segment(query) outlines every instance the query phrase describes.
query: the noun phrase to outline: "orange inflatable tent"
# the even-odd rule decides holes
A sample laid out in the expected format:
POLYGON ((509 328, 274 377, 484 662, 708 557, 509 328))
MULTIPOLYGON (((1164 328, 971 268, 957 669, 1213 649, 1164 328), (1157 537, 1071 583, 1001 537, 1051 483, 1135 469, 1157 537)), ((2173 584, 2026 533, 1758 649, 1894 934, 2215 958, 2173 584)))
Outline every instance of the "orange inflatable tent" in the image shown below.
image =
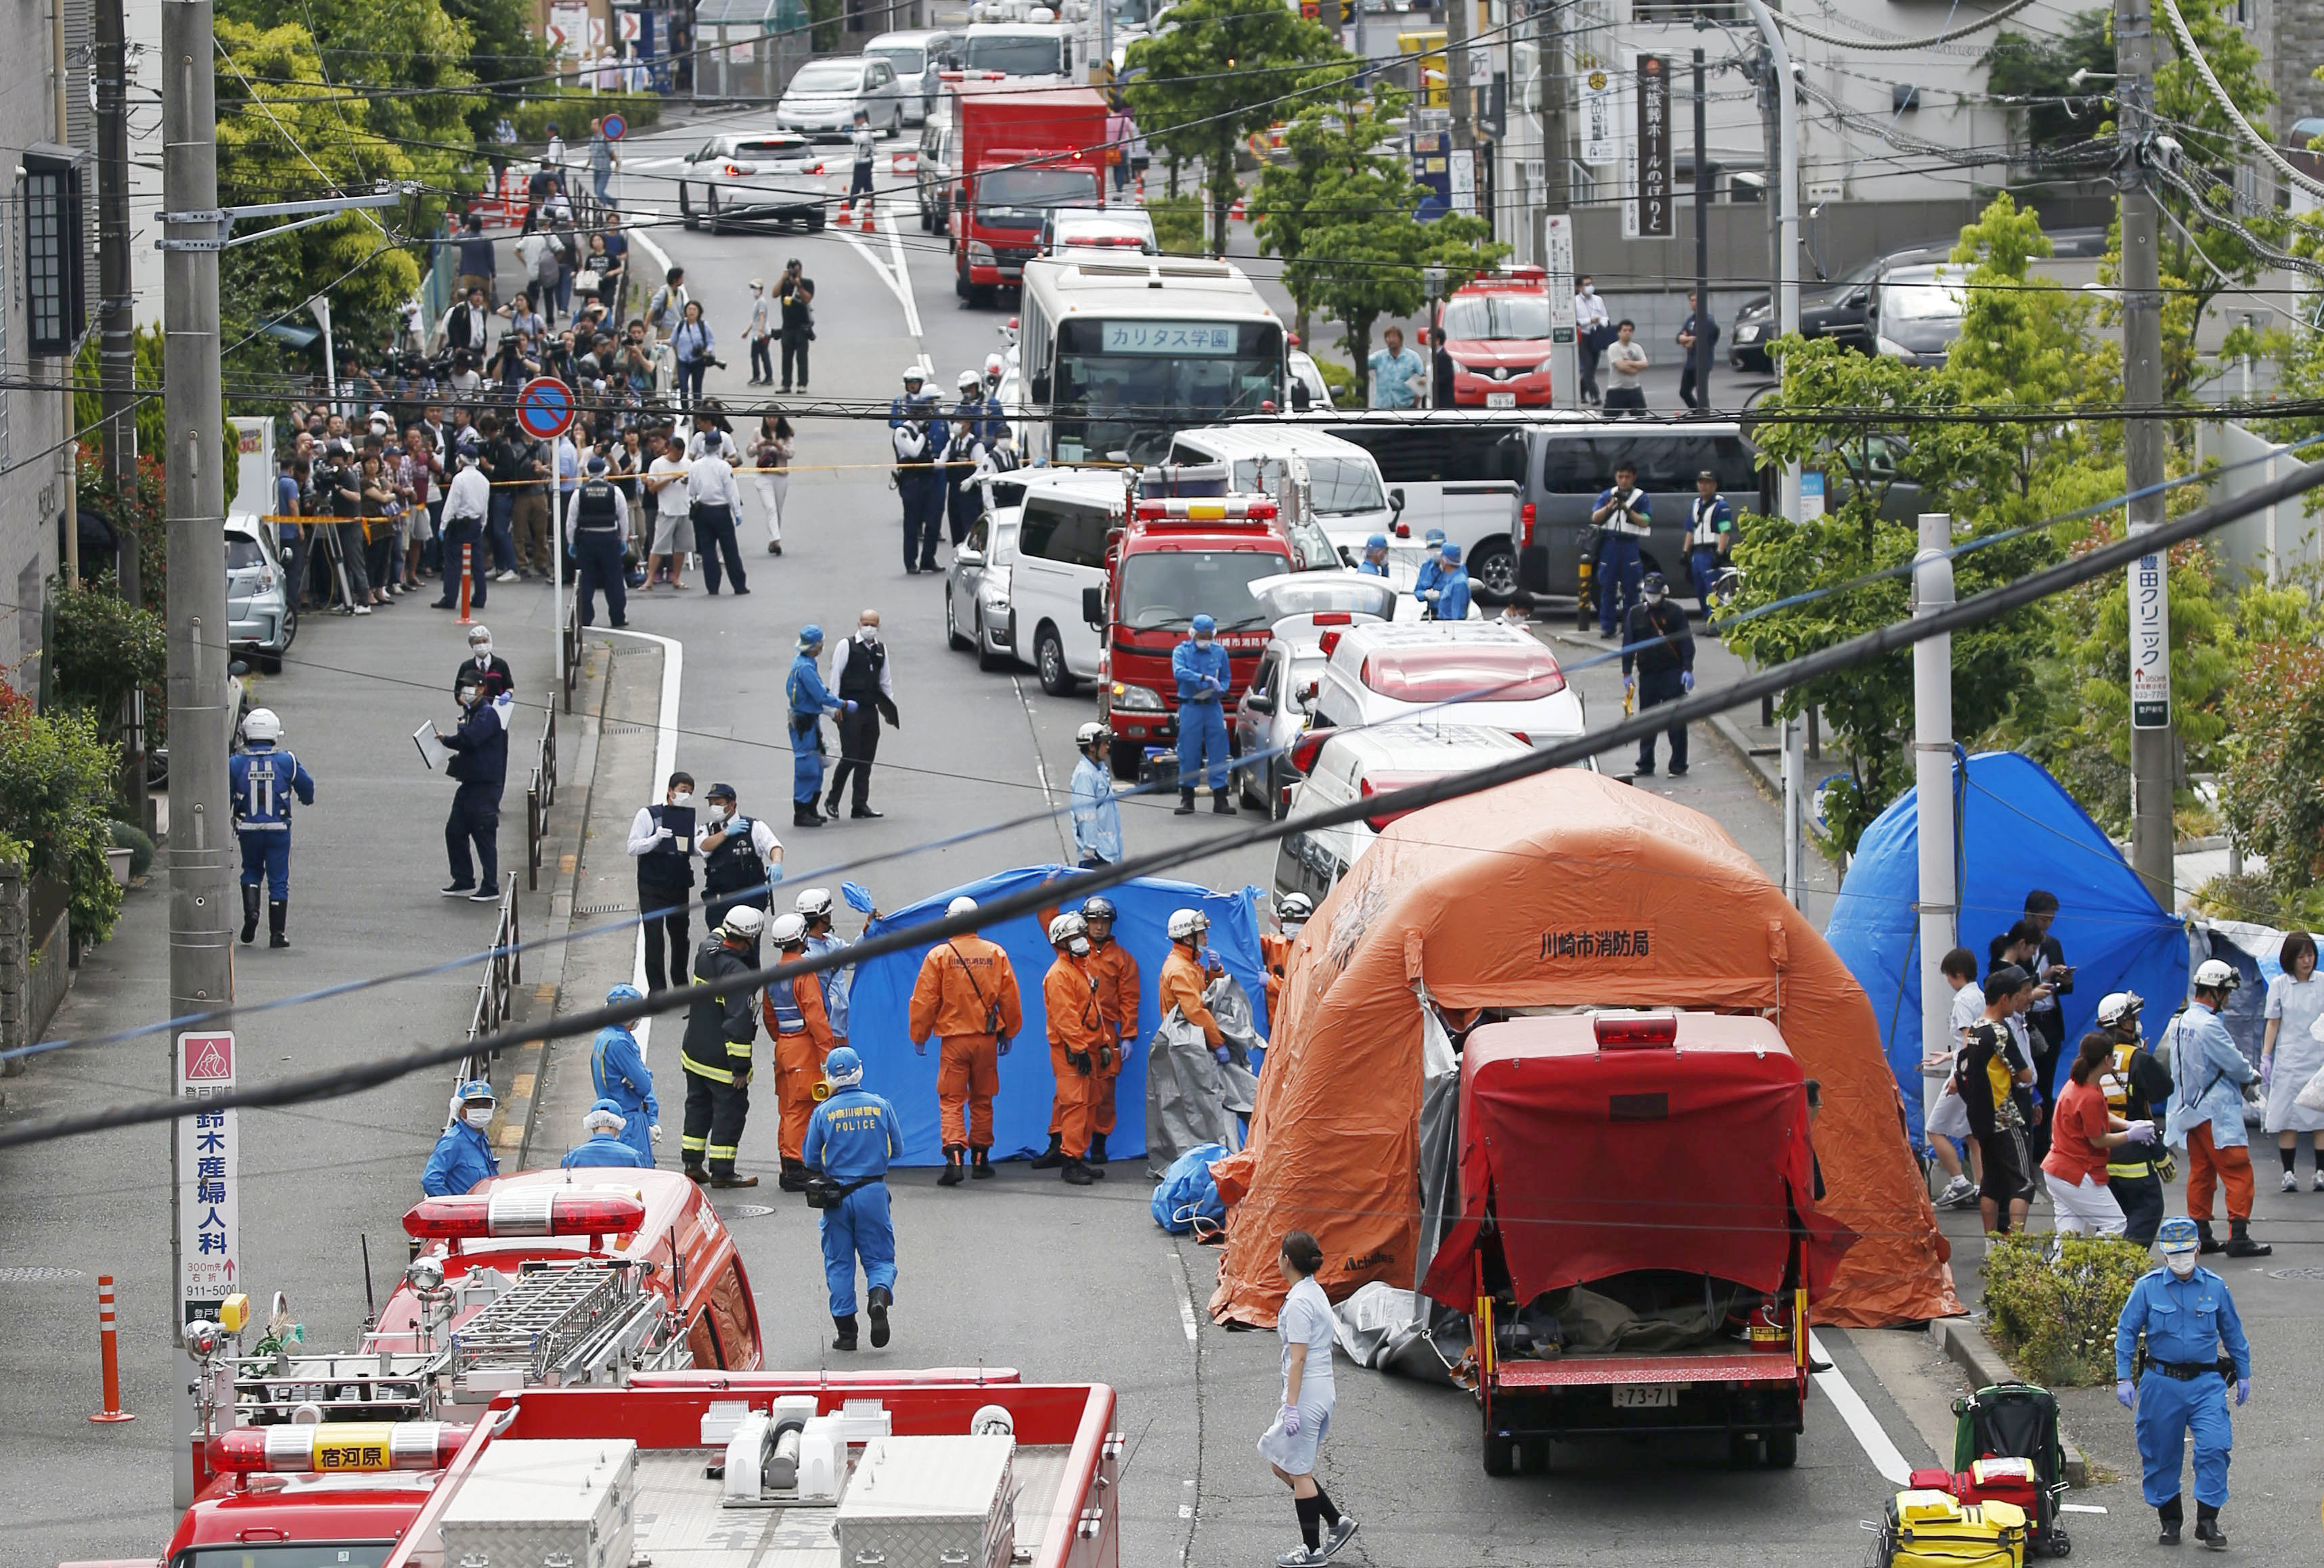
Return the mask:
POLYGON ((1806 1075, 1821 1080, 1823 1110, 1813 1138, 1828 1191, 1820 1211, 1858 1232, 1816 1316, 1844 1326, 1877 1326, 1960 1314, 1943 1241, 1906 1135, 1903 1106, 1867 996, 1821 936, 1716 823, 1699 812, 1588 771, 1561 769, 1396 820, 1323 902, 1293 950, 1246 1148, 1213 1167, 1231 1211, 1213 1318, 1270 1325, 1285 1289, 1275 1263, 1282 1235, 1305 1228, 1323 1243, 1322 1283, 1334 1300, 1373 1280, 1414 1289, 1419 1272, 1418 1124, 1423 1089, 1421 989, 1457 1027, 1485 1010, 1621 1006, 1758 1010, 1775 1021, 1806 1075))

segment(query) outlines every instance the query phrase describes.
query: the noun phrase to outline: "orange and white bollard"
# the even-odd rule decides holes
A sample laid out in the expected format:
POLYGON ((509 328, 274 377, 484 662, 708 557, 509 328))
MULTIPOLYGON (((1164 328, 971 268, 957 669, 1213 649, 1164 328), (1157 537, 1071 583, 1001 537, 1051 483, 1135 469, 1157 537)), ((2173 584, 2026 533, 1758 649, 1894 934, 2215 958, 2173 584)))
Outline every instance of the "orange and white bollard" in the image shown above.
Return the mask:
POLYGON ((97 1287, 104 1409, 88 1417, 92 1422, 112 1424, 135 1420, 135 1416, 121 1409, 121 1402, 114 1281, 112 1276, 99 1275, 97 1287))
POLYGON ((458 613, 458 623, 464 625, 471 624, 473 620, 471 602, 473 570, 472 552, 477 548, 474 543, 466 543, 461 548, 461 557, 459 565, 458 613))

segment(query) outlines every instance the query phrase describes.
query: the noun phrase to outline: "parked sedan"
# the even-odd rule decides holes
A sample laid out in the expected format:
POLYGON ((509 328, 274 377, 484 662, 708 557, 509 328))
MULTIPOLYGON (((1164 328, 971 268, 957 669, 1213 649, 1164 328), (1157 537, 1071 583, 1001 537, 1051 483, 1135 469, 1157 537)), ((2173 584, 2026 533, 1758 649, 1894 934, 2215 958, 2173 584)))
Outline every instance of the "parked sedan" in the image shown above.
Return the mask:
POLYGON ((286 574, 275 555, 267 530, 255 517, 235 516, 227 518, 225 528, 228 605, 228 643, 231 656, 250 659, 263 673, 277 674, 299 629, 298 613, 289 595, 286 574))
MULTIPOLYGON (((1805 338, 1832 337, 1868 353, 1875 351, 1875 335, 1870 310, 1877 281, 1893 269, 1925 266, 1943 262, 1950 256, 1950 244, 1915 247, 1875 258, 1830 281, 1802 287, 1800 312, 1800 332, 1805 338)), ((1781 334, 1770 296, 1758 296, 1738 309, 1729 340, 1729 365, 1738 371, 1773 374, 1766 346, 1781 334)))
POLYGON ((717 137, 687 158, 678 175, 678 205, 685 226, 719 232, 728 224, 798 223, 812 233, 824 228, 828 191, 823 157, 805 136, 788 133, 717 137))
POLYGON ((1008 668, 1019 657, 1010 595, 1023 484, 1004 479, 991 479, 983 483, 987 506, 954 554, 947 576, 945 623, 948 643, 954 650, 975 651, 982 669, 997 670, 1008 668))
POLYGON ((845 136, 852 131, 856 112, 865 112, 874 130, 892 137, 901 127, 905 115, 905 88, 899 83, 893 68, 885 59, 862 58, 829 58, 809 61, 791 79, 777 106, 774 117, 779 127, 813 136, 845 136))

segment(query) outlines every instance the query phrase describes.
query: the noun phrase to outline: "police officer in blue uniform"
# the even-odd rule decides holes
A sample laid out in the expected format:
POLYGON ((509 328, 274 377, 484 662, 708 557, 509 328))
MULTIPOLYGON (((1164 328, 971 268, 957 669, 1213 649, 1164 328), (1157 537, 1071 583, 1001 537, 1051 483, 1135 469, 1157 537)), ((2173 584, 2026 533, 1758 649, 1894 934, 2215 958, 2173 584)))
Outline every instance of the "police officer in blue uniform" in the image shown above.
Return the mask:
POLYGON ((917 364, 904 371, 904 393, 892 401, 889 422, 896 463, 895 478, 902 510, 907 574, 936 570, 936 548, 943 523, 945 488, 942 463, 951 435, 946 422, 941 416, 936 393, 923 392, 923 377, 917 364))
POLYGON ((896 1279, 895 1237, 885 1176, 890 1161, 901 1155, 903 1145, 900 1121, 890 1101, 862 1087, 862 1064, 853 1047, 839 1047, 826 1056, 824 1076, 832 1092, 813 1112, 803 1144, 803 1162, 820 1182, 810 1189, 810 1201, 822 1209, 821 1239, 831 1313, 836 1331, 833 1348, 848 1352, 857 1349, 856 1268, 860 1258, 865 1282, 872 1348, 883 1348, 890 1340, 889 1311, 896 1279))
POLYGON ((594 624, 595 596, 602 589, 612 627, 626 627, 626 570, 622 560, 623 544, 629 534, 627 503, 621 490, 606 477, 607 459, 594 453, 587 460, 587 478, 574 491, 570 516, 570 550, 578 564, 578 595, 580 623, 585 627, 594 624))
POLYGON ((1361 573, 1385 578, 1388 574, 1388 541, 1385 535, 1377 533, 1368 538, 1362 556, 1357 563, 1355 569, 1361 573))
POLYGON ((825 685, 817 663, 825 638, 820 625, 809 624, 801 629, 795 659, 787 680, 789 734, 794 758, 794 826, 821 826, 824 821, 818 807, 825 767, 825 749, 820 720, 825 713, 853 713, 857 703, 835 696, 825 685))
POLYGON ((446 838, 451 881, 441 891, 447 897, 466 896, 473 901, 497 902, 501 895, 497 861, 497 830, 507 764, 509 698, 487 699, 485 687, 480 680, 465 680, 456 691, 467 715, 451 736, 438 732, 438 741, 453 752, 445 770, 458 785, 447 823, 446 838))
POLYGON ((1175 815, 1192 815, 1197 783, 1207 781, 1212 789, 1214 814, 1233 815, 1237 807, 1226 785, 1229 749, 1222 701, 1230 684, 1230 660, 1225 648, 1215 641, 1215 622, 1209 613, 1198 613, 1193 618, 1189 638, 1173 650, 1172 667, 1179 699, 1177 755, 1180 802, 1175 815))
POLYGON ((584 1141, 568 1150, 559 1163, 566 1169, 588 1167, 634 1168, 652 1168, 652 1158, 632 1146, 622 1136, 629 1120, 611 1099, 600 1098, 585 1115, 583 1123, 586 1137, 584 1141))
POLYGON ((973 480, 977 464, 1002 425, 998 401, 984 396, 982 379, 977 371, 962 371, 957 383, 959 397, 950 420, 946 478, 947 516, 951 542, 956 550, 973 525, 981 507, 981 495, 973 480))
POLYGON ((1442 556, 1447 540, 1442 529, 1430 529, 1424 535, 1425 556, 1418 570, 1414 591, 1416 597, 1424 607, 1431 603, 1429 593, 1438 586, 1444 569, 1442 556))
POLYGON ((460 1084, 449 1105, 449 1122, 428 1160, 422 1176, 423 1193, 435 1196, 465 1194, 484 1180, 499 1175, 499 1166, 486 1134, 496 1110, 496 1099, 489 1083, 478 1079, 460 1084))
MULTIPOLYGON (((593 1088, 603 1104, 608 1104, 624 1119, 622 1139, 640 1158, 639 1163, 650 1168, 654 1163, 654 1144, 659 1140, 659 1109, 653 1088, 653 1078, 631 1028, 622 1025, 608 1025, 599 1030, 593 1044, 591 1067, 593 1088)), ((632 984, 621 983, 611 987, 604 1001, 609 1004, 642 999, 643 993, 632 984)))
POLYGON ((246 715, 242 728, 246 749, 229 759, 232 812, 242 851, 241 889, 244 916, 239 939, 246 945, 254 940, 259 915, 262 877, 266 884, 270 948, 289 946, 286 930, 292 802, 312 805, 315 783, 292 753, 277 748, 281 724, 272 710, 259 707, 246 715))
POLYGON ((1467 619, 1471 601, 1471 582, 1462 564, 1462 552, 1459 544, 1447 542, 1443 549, 1439 574, 1434 585, 1424 595, 1424 602, 1430 605, 1430 617, 1441 621, 1460 621, 1467 619))
POLYGON ((2117 1401, 2136 1412, 2136 1440, 2144 1469, 2143 1495, 2159 1512, 2162 1545, 2179 1545, 2182 1522, 2181 1451, 2191 1431, 2197 1508, 2196 1538, 2209 1549, 2224 1550, 2227 1543, 2218 1518, 2227 1496, 2227 1476, 2232 1443, 2227 1373, 2232 1370, 2234 1404, 2243 1406, 2251 1390, 2251 1351, 2224 1279, 2198 1262, 2200 1235, 2193 1220, 2176 1215, 2163 1222, 2156 1239, 2164 1264, 2136 1281, 2117 1323, 2115 1339, 2117 1401), (2144 1371, 2133 1383, 2135 1357, 2144 1371))

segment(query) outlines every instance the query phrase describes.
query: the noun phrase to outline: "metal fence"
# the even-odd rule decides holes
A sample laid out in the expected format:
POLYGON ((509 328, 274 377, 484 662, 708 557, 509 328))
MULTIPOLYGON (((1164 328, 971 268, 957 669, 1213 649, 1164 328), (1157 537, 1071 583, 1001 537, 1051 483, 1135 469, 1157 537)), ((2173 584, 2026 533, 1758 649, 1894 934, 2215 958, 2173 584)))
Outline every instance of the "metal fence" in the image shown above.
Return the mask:
POLYGON ((536 759, 526 789, 527 842, 527 890, 537 890, 548 830, 547 818, 555 798, 557 784, 557 709, 552 706, 547 710, 536 759))
MULTIPOLYGON (((502 896, 497 922, 466 1037, 472 1042, 500 1029, 512 1018, 517 988, 521 983, 521 923, 518 892, 512 878, 502 896)), ((492 1065, 490 1053, 472 1050, 461 1062, 455 1085, 480 1077, 488 1078, 492 1065)))

